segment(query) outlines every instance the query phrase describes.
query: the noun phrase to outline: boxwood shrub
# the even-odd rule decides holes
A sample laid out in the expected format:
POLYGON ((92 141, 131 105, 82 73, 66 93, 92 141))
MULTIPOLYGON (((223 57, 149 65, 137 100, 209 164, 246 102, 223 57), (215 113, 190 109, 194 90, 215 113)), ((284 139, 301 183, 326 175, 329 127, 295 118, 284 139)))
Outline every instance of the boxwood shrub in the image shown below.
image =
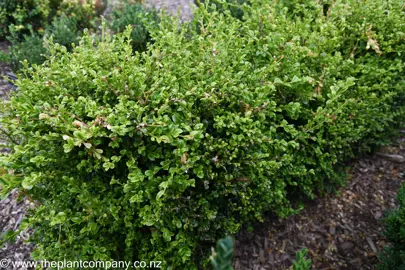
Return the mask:
POLYGON ((340 165, 354 155, 383 143, 404 117, 404 26, 402 0, 336 0, 330 6, 314 1, 279 2, 253 0, 241 7, 246 15, 243 22, 225 10, 218 13, 201 5, 190 23, 179 24, 178 20, 163 16, 158 28, 149 29, 154 42, 145 53, 132 53, 129 27, 124 34, 113 37, 104 32, 101 37, 85 35, 71 53, 58 44, 50 47, 52 56, 41 66, 26 67, 17 83, 19 89, 2 106, 2 129, 10 139, 12 153, 1 158, 3 193, 19 187, 21 195, 34 200, 37 206, 29 215, 21 229, 33 228, 32 241, 37 244, 32 258, 52 260, 161 260, 165 269, 196 269, 202 258, 208 258, 210 244, 225 234, 237 232, 244 223, 262 219, 263 211, 271 211, 283 217, 295 211, 292 202, 297 198, 309 198, 343 182, 340 165))
POLYGON ((146 51, 148 43, 152 42, 149 32, 146 26, 151 27, 157 26, 159 19, 157 11, 153 9, 146 8, 143 4, 139 2, 134 3, 128 1, 120 8, 115 9, 110 15, 109 22, 111 30, 115 33, 120 33, 124 31, 129 24, 133 28, 131 36, 132 46, 135 51, 146 51))

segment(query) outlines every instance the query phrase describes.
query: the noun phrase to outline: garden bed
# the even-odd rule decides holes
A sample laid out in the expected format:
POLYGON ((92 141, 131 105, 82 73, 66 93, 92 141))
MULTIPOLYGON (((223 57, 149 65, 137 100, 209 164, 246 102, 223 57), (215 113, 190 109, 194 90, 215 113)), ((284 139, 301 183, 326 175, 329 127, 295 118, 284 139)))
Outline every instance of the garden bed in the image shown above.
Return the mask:
MULTIPOLYGON (((372 155, 361 158, 350 165, 350 177, 347 182, 346 186, 340 189, 337 195, 329 195, 307 203, 304 210, 297 215, 284 219, 269 217, 264 224, 257 224, 253 232, 244 231, 236 237, 235 269, 285 269, 290 266, 295 257, 295 253, 302 248, 307 248, 309 256, 313 261, 313 269, 375 269, 378 260, 376 255, 386 244, 385 239, 382 235, 382 227, 381 220, 385 210, 395 207, 395 197, 398 189, 404 181, 405 163, 397 163, 389 161, 379 155, 372 155)), ((383 149, 385 153, 405 155, 405 138, 400 138, 395 145, 383 149)))

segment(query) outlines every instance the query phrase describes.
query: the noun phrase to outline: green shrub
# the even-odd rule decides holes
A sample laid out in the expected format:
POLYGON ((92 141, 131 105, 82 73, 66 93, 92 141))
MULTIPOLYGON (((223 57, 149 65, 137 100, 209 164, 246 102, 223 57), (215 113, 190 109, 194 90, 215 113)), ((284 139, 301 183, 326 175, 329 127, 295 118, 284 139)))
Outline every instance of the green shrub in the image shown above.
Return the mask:
POLYGON ((405 186, 404 184, 397 194, 397 198, 398 208, 392 211, 383 219, 384 227, 384 235, 390 243, 379 256, 381 262, 378 266, 378 270, 396 270, 405 269, 405 186))
POLYGON ((207 246, 224 235, 236 233, 242 224, 262 219, 262 211, 272 211, 282 216, 292 213, 291 198, 310 197, 344 181, 338 166, 357 153, 382 143, 404 117, 405 91, 403 85, 405 24, 400 0, 347 1, 337 0, 325 16, 324 6, 308 0, 308 8, 286 9, 281 2, 277 5, 270 1, 254 1, 242 7, 249 14, 243 22, 227 13, 209 12, 202 6, 196 11, 193 22, 180 25, 177 20, 163 17, 158 28, 151 28, 150 33, 154 42, 145 53, 132 55, 131 29, 113 38, 104 32, 100 41, 86 34, 71 54, 60 45, 50 46, 51 57, 43 65, 23 69, 24 77, 17 82, 19 89, 1 109, 4 115, 1 124, 15 143, 12 153, 0 159, 0 164, 7 173, 0 177, 4 183, 3 193, 17 187, 40 205, 28 216, 28 225, 34 229, 32 239, 37 245, 33 258, 52 260, 124 260, 162 260, 166 269, 195 269, 202 258, 207 258, 207 246))
POLYGON ((307 249, 305 248, 296 253, 296 259, 293 263, 292 269, 295 270, 309 270, 311 269, 312 261, 311 259, 307 259, 307 249))
POLYGON ((42 30, 49 26, 55 17, 64 13, 75 18, 80 29, 82 30, 86 28, 90 29, 95 27, 95 21, 97 12, 91 0, 88 0, 86 4, 80 4, 79 0, 68 1, 58 0, 2 0, 0 3, 0 39, 4 39, 11 33, 20 40, 24 40, 24 36, 32 33, 32 31, 36 33, 43 34, 42 30))
POLYGON ((77 44, 81 34, 78 29, 78 24, 75 16, 68 17, 66 14, 62 14, 61 16, 55 17, 53 21, 51 26, 47 30, 45 36, 49 38, 52 37, 54 42, 60 44, 64 46, 70 50, 72 48, 72 44, 77 44))
POLYGON ((97 7, 94 0, 87 0, 85 4, 79 4, 79 0, 74 1, 63 1, 58 9, 57 15, 62 17, 62 14, 66 14, 70 18, 76 21, 77 30, 82 31, 85 29, 92 30, 96 30, 99 24, 100 18, 99 16, 102 12, 104 8, 103 6, 97 7))
POLYGON ((228 0, 224 1, 218 0, 220 1, 214 0, 207 1, 205 0, 197 0, 195 1, 197 5, 201 5, 201 4, 210 6, 214 5, 212 8, 208 8, 208 10, 213 11, 217 11, 222 13, 228 11, 230 12, 231 16, 232 16, 241 20, 243 19, 244 12, 240 5, 247 3, 248 5, 249 1, 243 0, 228 0))
POLYGON ((46 0, 5 0, 0 3, 0 13, 3 13, 1 24, 2 24, 1 37, 4 39, 11 31, 18 34, 18 38, 24 39, 24 35, 30 34, 33 31, 37 32, 39 30, 45 27, 48 23, 50 18, 56 15, 56 11, 62 0, 52 0, 54 1, 46 0))
POLYGON ((77 23, 74 17, 68 17, 64 14, 59 17, 55 17, 52 23, 45 31, 44 36, 37 34, 33 32, 29 35, 25 35, 21 41, 17 34, 13 34, 9 37, 9 41, 11 41, 12 46, 9 47, 9 54, 2 53, 4 61, 8 62, 11 66, 12 70, 17 73, 22 67, 22 62, 26 60, 29 66, 36 64, 39 65, 43 63, 49 55, 49 51, 47 47, 47 39, 51 39, 55 43, 65 46, 69 51, 72 49, 72 45, 77 44, 81 34, 77 29, 77 23))
POLYGON ((147 27, 157 26, 159 19, 156 11, 144 7, 141 3, 137 3, 125 2, 125 5, 119 9, 114 10, 111 15, 110 22, 110 28, 116 33, 120 33, 124 31, 129 24, 133 29, 131 34, 132 46, 135 51, 145 51, 147 48, 147 43, 150 43, 152 41, 147 27))
POLYGON ((1 52, 4 61, 9 63, 13 71, 16 72, 23 66, 21 62, 26 60, 29 65, 37 64, 36 65, 42 64, 45 61, 47 53, 47 49, 45 48, 43 38, 39 35, 32 32, 30 35, 24 35, 23 40, 20 40, 14 37, 9 38, 12 44, 9 48, 9 53, 7 54, 1 52))

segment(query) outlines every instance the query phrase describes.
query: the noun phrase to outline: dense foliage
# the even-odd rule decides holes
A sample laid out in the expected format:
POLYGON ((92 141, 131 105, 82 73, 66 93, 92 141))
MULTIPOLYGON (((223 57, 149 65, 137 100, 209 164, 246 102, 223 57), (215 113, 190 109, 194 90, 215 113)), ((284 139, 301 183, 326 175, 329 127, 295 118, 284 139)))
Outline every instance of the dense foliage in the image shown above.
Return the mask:
POLYGON ((0 39, 5 39, 8 35, 13 34, 21 39, 26 35, 32 32, 39 33, 49 25, 55 17, 63 13, 69 14, 77 20, 81 28, 91 28, 96 12, 101 12, 102 8, 101 6, 96 10, 94 1, 90 0, 83 1, 77 0, 2 0, 0 3, 0 39))
POLYGON ((97 13, 102 10, 101 6, 97 9, 96 3, 100 1, 84 1, 74 0, 70 1, 54 0, 7 1, 0 3, 0 14, 8 14, 8 16, 0 17, 0 23, 3 19, 2 29, 0 33, 0 39, 6 38, 13 44, 9 48, 9 53, 0 52, 0 61, 9 62, 14 72, 17 72, 22 66, 21 62, 25 60, 31 65, 43 63, 49 54, 47 46, 47 39, 52 38, 54 42, 65 46, 70 50, 73 44, 77 44, 80 36, 84 29, 94 30, 98 24, 97 13))
POLYGON ((208 2, 208 10, 211 11, 217 11, 222 13, 226 11, 229 11, 231 15, 237 18, 242 20, 243 18, 244 12, 241 8, 241 5, 250 3, 248 2, 250 1, 240 0, 225 0, 227 1, 219 0, 220 1, 214 0, 209 1, 203 0, 194 0, 197 5, 207 4, 208 2))
POLYGON ((30 35, 24 35, 22 39, 17 36, 19 35, 12 34, 8 38, 12 45, 9 48, 9 53, 0 52, 0 59, 9 63, 14 72, 17 72, 22 66, 22 62, 25 61, 31 65, 38 65, 43 63, 49 55, 48 43, 48 39, 50 39, 54 42, 64 46, 69 50, 76 44, 77 44, 82 33, 78 29, 78 25, 75 17, 69 17, 63 14, 61 16, 55 17, 51 25, 47 27, 43 34, 36 33, 32 31, 30 35))
POLYGON ((147 48, 147 43, 153 42, 152 41, 147 27, 157 27, 159 19, 156 11, 147 8, 142 4, 138 2, 133 3, 131 2, 126 2, 124 6, 121 8, 114 10, 109 21, 110 21, 110 28, 116 33, 122 33, 126 28, 129 24, 132 27, 131 40, 134 51, 145 51, 147 48))
POLYGON ((405 269, 405 184, 399 191, 397 197, 398 208, 389 213, 383 220, 384 224, 384 235, 390 243, 384 250, 380 255, 381 262, 378 266, 378 270, 405 269))
POLYGON ((237 232, 243 223, 262 219, 262 212, 270 210, 282 216, 295 212, 290 198, 311 197, 344 181, 338 166, 355 154, 382 143, 404 116, 404 25, 402 0, 336 0, 330 6, 314 1, 265 1, 254 0, 241 7, 246 15, 243 21, 231 15, 229 10, 213 11, 214 7, 199 7, 191 23, 180 24, 176 20, 163 17, 159 27, 149 29, 154 42, 145 53, 133 53, 130 39, 132 28, 113 38, 104 32, 101 39, 87 34, 71 52, 59 45, 50 46, 51 57, 43 65, 23 70, 25 76, 17 82, 19 89, 1 109, 5 116, 1 123, 13 146, 13 153, 0 159, 0 165, 5 169, 2 178, 5 192, 17 187, 40 205, 31 213, 25 226, 34 228, 32 240, 37 244, 33 258, 52 260, 145 259, 162 261, 167 269, 193 269, 209 251, 203 248, 225 234, 237 232))

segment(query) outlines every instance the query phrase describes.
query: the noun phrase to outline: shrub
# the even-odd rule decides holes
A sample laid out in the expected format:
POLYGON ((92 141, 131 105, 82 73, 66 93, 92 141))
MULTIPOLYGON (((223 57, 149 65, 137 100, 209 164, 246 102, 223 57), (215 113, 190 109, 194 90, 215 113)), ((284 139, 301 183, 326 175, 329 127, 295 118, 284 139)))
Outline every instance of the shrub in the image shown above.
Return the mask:
POLYGON ((294 270, 307 270, 311 269, 312 261, 311 259, 307 259, 307 249, 305 248, 296 253, 296 259, 293 263, 292 268, 294 270))
POLYGON ((378 269, 382 270, 401 269, 405 269, 405 186, 404 184, 397 194, 397 198, 398 208, 392 211, 383 219, 384 227, 384 236, 386 237, 390 244, 389 246, 385 247, 384 251, 380 253, 379 259, 380 257, 381 262, 378 266, 378 269))
POLYGON ((21 38, 33 31, 37 32, 40 29, 46 26, 50 18, 56 14, 56 9, 62 1, 58 0, 48 1, 50 0, 29 0, 25 1, 17 0, 5 0, 0 3, 0 10, 3 15, 2 18, 2 38, 4 38, 11 32, 18 33, 18 37, 21 38))
POLYGON ((45 34, 46 37, 50 38, 52 37, 54 42, 60 44, 64 46, 70 50, 72 48, 72 44, 77 44, 81 34, 78 29, 78 24, 75 16, 68 17, 66 14, 62 14, 61 16, 55 17, 51 26, 47 30, 45 34))
POLYGON ((22 42, 13 36, 9 38, 12 44, 9 48, 9 53, 7 54, 1 51, 4 61, 9 63, 13 71, 16 72, 23 66, 21 62, 26 60, 30 65, 37 64, 37 65, 41 64, 45 61, 46 57, 47 51, 43 43, 43 38, 39 35, 32 32, 30 35, 24 35, 22 42))
MULTIPOLYGON (((80 16, 75 15, 74 10, 76 9, 83 12, 88 11, 88 6, 79 6, 82 8, 77 8, 66 6, 64 6, 65 10, 68 10, 73 13, 67 14, 63 13, 54 17, 50 25, 47 26, 45 30, 43 29, 39 32, 31 31, 30 35, 24 35, 21 37, 19 32, 12 30, 8 38, 12 45, 9 49, 9 54, 7 55, 0 51, 1 56, 4 61, 9 62, 14 72, 18 72, 22 66, 21 62, 27 59, 27 62, 30 66, 34 64, 42 64, 45 60, 49 53, 47 46, 47 39, 52 39, 53 42, 65 46, 70 52, 73 45, 78 43, 84 26, 79 23, 84 20, 82 13, 80 16)), ((96 23, 94 19, 86 20, 88 25, 95 25, 96 23)))
POLYGON ((13 32, 15 36, 13 37, 23 41, 25 35, 31 34, 32 31, 36 33, 41 31, 50 25, 54 18, 54 17, 63 13, 73 16, 76 20, 80 29, 89 28, 93 28, 96 22, 94 22, 97 11, 92 1, 88 0, 82 5, 80 0, 67 1, 59 0, 4 0, 0 2, 0 39, 4 39, 13 32))
POLYGON ((147 43, 149 43, 152 41, 147 27, 152 27, 157 26, 159 19, 156 11, 144 7, 141 3, 137 3, 125 2, 125 5, 122 7, 113 11, 111 15, 110 22, 110 28, 116 33, 122 33, 126 28, 129 24, 132 27, 131 40, 134 51, 145 51, 147 47, 147 43))
POLYGON ((72 49, 72 45, 77 44, 81 33, 77 29, 77 23, 74 17, 68 17, 64 14, 61 16, 55 18, 51 26, 47 27, 44 35, 37 34, 32 31, 30 35, 24 35, 22 40, 14 33, 9 37, 9 41, 11 41, 12 46, 9 47, 9 54, 1 53, 4 61, 9 63, 13 71, 17 73, 22 67, 22 62, 26 60, 29 66, 36 64, 37 65, 41 64, 45 61, 47 56, 49 56, 49 51, 47 45, 47 39, 51 39, 55 43, 65 46, 69 51, 72 49))
POLYGON ((130 30, 113 38, 104 32, 100 41, 87 34, 71 53, 59 45, 50 46, 51 57, 43 65, 24 69, 25 76, 17 82, 19 89, 2 108, 4 115, 1 124, 15 143, 11 154, 0 159, 0 164, 8 174, 3 175, 4 193, 16 187, 40 204, 28 217, 27 224, 34 229, 32 240, 37 244, 33 258, 52 260, 109 260, 161 260, 168 269, 195 269, 201 258, 205 258, 212 242, 226 234, 236 233, 242 224, 262 219, 262 211, 272 211, 283 217, 293 212, 292 198, 310 197, 344 181, 337 166, 358 152, 365 151, 383 142, 382 138, 393 131, 404 115, 403 60, 405 26, 402 17, 402 1, 351 1, 337 0, 325 15, 324 6, 308 0, 308 9, 297 5, 287 10, 281 0, 277 6, 271 1, 254 1, 242 7, 250 14, 243 22, 227 13, 209 12, 202 6, 198 9, 192 22, 180 25, 177 20, 162 17, 159 28, 152 28, 150 33, 154 41, 146 53, 131 54, 130 30))
POLYGON ((206 5, 210 6, 215 5, 211 8, 208 8, 209 11, 217 11, 222 13, 226 11, 229 11, 231 15, 232 16, 241 20, 243 19, 244 12, 240 5, 247 3, 248 5, 249 1, 241 0, 228 0, 224 1, 218 0, 220 1, 214 0, 209 1, 201 0, 197 0, 195 1, 197 5, 206 5))

